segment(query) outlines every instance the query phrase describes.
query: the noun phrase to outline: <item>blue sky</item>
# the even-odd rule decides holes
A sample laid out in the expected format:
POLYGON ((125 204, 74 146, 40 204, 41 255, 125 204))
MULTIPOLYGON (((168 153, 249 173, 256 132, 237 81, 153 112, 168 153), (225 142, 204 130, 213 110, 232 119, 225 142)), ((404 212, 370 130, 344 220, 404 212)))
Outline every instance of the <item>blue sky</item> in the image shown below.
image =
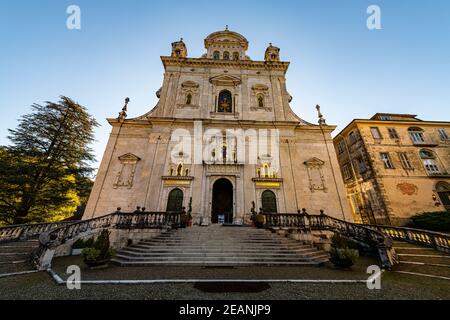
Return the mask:
POLYGON ((228 24, 232 30, 242 34, 250 41, 249 56, 254 60, 262 60, 269 41, 281 48, 281 59, 292 63, 287 75, 288 90, 294 98, 291 105, 296 113, 307 121, 316 122, 315 104, 320 104, 328 123, 338 125, 336 133, 354 118, 366 118, 377 112, 413 113, 426 120, 450 120, 450 0, 418 1, 395 0, 267 1, 174 1, 42 0, 38 1, 0 0, 0 100, 1 104, 0 145, 8 144, 6 128, 14 128, 20 115, 29 113, 31 104, 57 100, 60 95, 66 95, 86 106, 102 126, 96 130, 95 151, 99 162, 107 141, 110 128, 104 118, 117 116, 125 97, 130 97, 129 117, 139 116, 154 107, 157 101, 155 94, 162 84, 163 69, 159 56, 170 54, 170 43, 183 37, 191 57, 199 57, 204 53, 203 40, 209 33, 223 29, 228 24), (66 8, 74 3, 81 8, 81 30, 67 30, 66 25, 66 8), (382 30, 367 30, 367 6, 375 4, 381 8, 382 30))

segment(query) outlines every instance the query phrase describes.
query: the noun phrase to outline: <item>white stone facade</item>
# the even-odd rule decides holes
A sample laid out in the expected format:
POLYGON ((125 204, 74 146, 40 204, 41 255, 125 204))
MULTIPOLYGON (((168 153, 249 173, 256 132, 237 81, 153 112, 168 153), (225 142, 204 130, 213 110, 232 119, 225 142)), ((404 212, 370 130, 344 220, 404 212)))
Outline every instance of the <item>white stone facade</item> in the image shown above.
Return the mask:
POLYGON ((306 122, 293 113, 290 106, 292 98, 286 90, 286 73, 290 63, 280 61, 279 49, 271 45, 267 49, 264 61, 252 61, 245 53, 248 47, 248 41, 240 34, 227 30, 213 33, 205 39, 206 54, 199 58, 188 58, 186 45, 181 41, 172 43, 172 56, 162 57, 165 70, 162 88, 156 93, 160 100, 155 108, 141 117, 130 119, 122 117, 107 120, 113 127, 84 216, 86 219, 114 212, 118 206, 124 211, 134 211, 137 206, 145 207, 147 211, 168 211, 169 194, 174 189, 182 190, 182 204, 187 210, 191 198, 194 223, 206 223, 215 222, 212 215, 220 211, 231 211, 231 222, 236 223, 248 222, 253 201, 257 210, 265 206, 264 211, 268 208, 267 200, 263 203, 263 192, 269 190, 273 192, 276 211, 294 213, 303 208, 312 213, 317 213, 322 209, 328 214, 348 221, 352 219, 334 149, 331 133, 336 127, 325 125, 314 125, 306 122), (250 136, 242 141, 243 151, 234 146, 230 139, 220 140, 220 147, 205 152, 207 143, 215 139, 209 134, 214 130, 218 132, 217 136, 229 129, 246 134, 256 133, 258 138, 267 133, 271 143, 277 140, 277 150, 260 148, 251 150, 255 143, 250 136), (181 128, 191 140, 190 148, 173 156, 177 143, 173 136, 181 128), (232 200, 225 201, 219 192, 224 191, 214 182, 225 178, 232 187, 232 200), (216 185, 216 197, 212 196, 216 185))

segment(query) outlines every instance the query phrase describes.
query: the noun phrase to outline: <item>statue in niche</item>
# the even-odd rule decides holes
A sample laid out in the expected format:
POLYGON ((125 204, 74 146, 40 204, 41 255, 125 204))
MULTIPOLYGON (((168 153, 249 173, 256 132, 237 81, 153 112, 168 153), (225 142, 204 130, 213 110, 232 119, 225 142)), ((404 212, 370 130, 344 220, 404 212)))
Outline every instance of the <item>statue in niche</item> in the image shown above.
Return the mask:
POLYGON ((223 161, 226 162, 227 156, 227 147, 224 145, 222 148, 222 153, 223 161))
POLYGON ((182 173, 183 167, 181 163, 177 166, 177 176, 182 176, 182 173))
POLYGON ((187 95, 186 101, 186 105, 190 105, 192 102, 192 95, 193 94, 189 93, 187 95))
POLYGON ((264 108, 264 99, 262 95, 259 95, 258 98, 258 105, 260 108, 264 108))

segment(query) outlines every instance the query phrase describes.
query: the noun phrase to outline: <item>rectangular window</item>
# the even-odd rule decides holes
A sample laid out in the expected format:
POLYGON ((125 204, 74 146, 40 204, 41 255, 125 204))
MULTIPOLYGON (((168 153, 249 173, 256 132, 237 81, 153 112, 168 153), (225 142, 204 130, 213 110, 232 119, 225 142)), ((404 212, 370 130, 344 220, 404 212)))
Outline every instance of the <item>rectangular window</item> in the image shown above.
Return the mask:
POLYGON ((382 138, 378 127, 372 127, 370 128, 373 138, 376 139, 380 139, 382 138))
POLYGON ((364 159, 362 157, 358 157, 356 160, 358 165, 359 171, 361 173, 363 173, 368 170, 367 169, 364 159))
POLYGON ((339 142, 337 146, 338 152, 338 154, 340 154, 344 153, 344 142, 342 141, 340 142, 339 142))
POLYGON ((349 137, 350 144, 354 144, 355 143, 357 139, 356 140, 356 136, 355 132, 351 131, 353 132, 350 132, 349 137))
POLYGON ((345 164, 342 168, 342 170, 343 176, 345 180, 348 180, 352 178, 352 174, 350 169, 350 165, 349 164, 345 164))
POLYGON ((424 159, 423 162, 425 168, 428 174, 432 175, 435 174, 439 174, 440 172, 439 168, 437 165, 436 161, 433 159, 424 159))
POLYGON ((395 128, 388 128, 389 136, 392 139, 399 139, 399 138, 398 134, 395 128))
POLYGON ((438 133, 441 140, 444 141, 449 140, 449 137, 446 131, 444 130, 446 129, 441 128, 439 130, 438 128, 438 133))
POLYGON ((402 164, 402 167, 405 169, 413 169, 413 168, 406 152, 400 152, 399 154, 399 158, 402 164))
POLYGON ((388 121, 392 119, 392 117, 391 116, 383 115, 385 116, 380 116, 380 120, 388 121))
POLYGON ((411 131, 410 134, 411 138, 414 144, 415 143, 424 143, 425 141, 424 137, 422 132, 418 131, 411 131))
POLYGON ((380 153, 380 157, 383 162, 386 169, 394 169, 394 168, 393 164, 389 155, 389 153, 380 153))

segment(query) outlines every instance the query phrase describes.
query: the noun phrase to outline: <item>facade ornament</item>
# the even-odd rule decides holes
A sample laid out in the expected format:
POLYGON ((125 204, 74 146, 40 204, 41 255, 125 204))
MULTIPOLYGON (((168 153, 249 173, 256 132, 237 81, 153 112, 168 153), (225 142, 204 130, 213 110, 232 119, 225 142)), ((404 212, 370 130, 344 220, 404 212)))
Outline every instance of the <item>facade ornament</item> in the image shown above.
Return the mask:
POLYGON ((322 112, 321 114, 320 107, 321 109, 320 105, 316 105, 317 113, 318 111, 318 116, 319 120, 318 121, 319 125, 327 125, 326 123, 326 119, 324 118, 322 112))
POLYGON ((128 97, 126 98, 125 99, 125 103, 124 107, 123 107, 121 112, 119 114, 118 119, 120 120, 124 120, 127 116, 127 107, 130 100, 128 97))

